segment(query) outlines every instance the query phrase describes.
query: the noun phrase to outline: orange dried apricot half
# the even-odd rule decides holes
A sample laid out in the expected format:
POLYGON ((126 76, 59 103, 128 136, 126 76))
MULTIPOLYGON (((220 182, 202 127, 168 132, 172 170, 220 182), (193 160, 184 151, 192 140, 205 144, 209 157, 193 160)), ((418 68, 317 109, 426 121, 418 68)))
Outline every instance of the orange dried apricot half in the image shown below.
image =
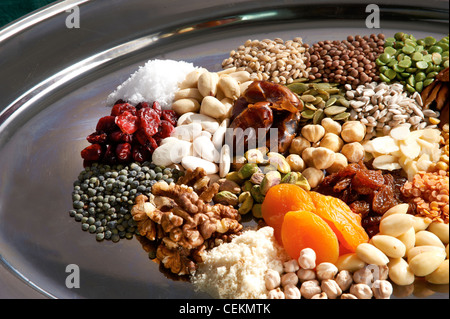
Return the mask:
POLYGON ((316 264, 323 262, 328 262, 335 263, 339 256, 339 243, 336 235, 327 222, 317 215, 309 211, 292 211, 285 214, 281 232, 282 242, 284 248, 291 258, 297 259, 304 248, 310 248, 314 250, 316 254, 316 264))
POLYGON ((267 225, 274 228, 274 234, 279 243, 281 243, 281 237, 280 235, 284 217, 285 214, 290 211, 304 210, 314 212, 316 208, 313 201, 310 196, 308 191, 305 190, 299 186, 294 184, 289 184, 279 184, 270 188, 266 195, 261 207, 262 216, 267 225))
POLYGON ((314 213, 326 221, 336 234, 342 247, 345 252, 355 252, 358 245, 362 243, 368 242, 369 238, 368 235, 361 224, 361 217, 353 212, 345 202, 336 197, 323 195, 316 192, 310 192, 310 196, 315 204, 316 209, 314 213))

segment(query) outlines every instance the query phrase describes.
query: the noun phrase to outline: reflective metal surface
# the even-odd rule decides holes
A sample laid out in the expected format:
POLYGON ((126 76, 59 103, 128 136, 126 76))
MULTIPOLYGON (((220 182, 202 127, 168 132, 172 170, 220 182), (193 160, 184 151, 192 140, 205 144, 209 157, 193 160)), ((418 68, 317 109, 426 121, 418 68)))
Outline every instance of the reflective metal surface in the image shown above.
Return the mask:
MULTIPOLYGON (((59 298, 191 298, 208 297, 194 291, 189 283, 167 279, 147 257, 137 240, 122 240, 118 243, 96 242, 94 236, 82 231, 79 224, 70 217, 72 184, 82 169, 80 152, 87 144, 85 138, 94 128, 99 117, 106 115, 105 101, 108 95, 133 72, 149 59, 162 58, 185 60, 212 70, 219 70, 221 61, 230 51, 249 39, 302 37, 307 43, 323 40, 341 39, 349 35, 379 33, 391 35, 398 30, 420 36, 431 35, 440 38, 448 33, 448 1, 410 1, 406 7, 401 1, 378 1, 381 11, 381 29, 373 30, 365 28, 366 2, 351 1, 341 4, 331 1, 194 1, 180 1, 116 0, 112 1, 66 1, 58 3, 0 30, 0 297, 59 298), (77 264, 80 270, 80 288, 66 288, 66 265, 77 264), (74 5, 80 9, 80 28, 66 28, 66 21, 74 5)), ((424 287, 417 285, 415 294, 397 295, 406 298, 448 298, 448 287, 424 287)))

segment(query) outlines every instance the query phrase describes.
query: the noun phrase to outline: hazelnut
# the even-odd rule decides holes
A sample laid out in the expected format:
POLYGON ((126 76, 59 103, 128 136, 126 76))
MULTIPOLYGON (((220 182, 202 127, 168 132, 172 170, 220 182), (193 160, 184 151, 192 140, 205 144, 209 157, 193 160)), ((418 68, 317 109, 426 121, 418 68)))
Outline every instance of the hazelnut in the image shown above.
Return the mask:
POLYGON ((297 154, 291 154, 286 157, 286 161, 287 161, 291 169, 291 171, 300 172, 302 172, 305 168, 305 163, 301 156, 297 154))
POLYGON ((312 153, 312 158, 313 166, 318 169, 321 170, 326 169, 332 165, 334 161, 335 152, 327 148, 323 147, 316 147, 312 153))
POLYGON ((363 141, 364 138, 366 134, 366 129, 365 125, 357 121, 346 121, 342 126, 341 137, 344 141, 348 143, 359 142, 363 141))
POLYGON ((313 161, 313 153, 315 149, 314 147, 306 147, 301 154, 301 156, 307 168, 308 167, 312 167, 314 166, 313 161))
POLYGON ((346 156, 341 153, 335 153, 334 157, 334 161, 332 165, 325 170, 330 174, 338 172, 339 170, 348 166, 348 161, 346 156))
POLYGON ((364 159, 365 153, 364 147, 358 142, 351 142, 353 143, 345 144, 342 148, 341 153, 347 158, 348 162, 352 163, 356 163, 364 159))
POLYGON ((342 128, 340 124, 336 121, 328 117, 325 117, 321 122, 321 124, 324 128, 326 133, 332 133, 338 135, 340 135, 342 128))
POLYGON ((309 141, 309 142, 314 143, 320 141, 325 134, 325 130, 321 125, 315 124, 309 124, 304 126, 301 130, 301 135, 309 141))
POLYGON ((334 152, 339 152, 344 145, 344 141, 337 135, 333 133, 326 133, 325 135, 320 142, 319 146, 322 147, 329 149, 334 152))
POLYGON ((306 148, 311 147, 311 143, 306 139, 304 137, 298 136, 292 140, 289 151, 290 154, 296 154, 301 155, 302 153, 306 148))
POLYGON ((302 174, 307 180, 311 188, 314 188, 318 186, 323 181, 324 177, 324 173, 323 171, 313 167, 307 167, 302 173, 302 174))

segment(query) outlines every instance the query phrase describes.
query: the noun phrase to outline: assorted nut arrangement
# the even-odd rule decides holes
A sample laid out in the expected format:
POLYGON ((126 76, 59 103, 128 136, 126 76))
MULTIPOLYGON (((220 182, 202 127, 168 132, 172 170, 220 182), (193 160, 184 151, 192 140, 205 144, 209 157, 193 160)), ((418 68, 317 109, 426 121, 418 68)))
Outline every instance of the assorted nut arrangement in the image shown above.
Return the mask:
POLYGON ((343 41, 321 41, 308 45, 300 37, 286 41, 280 39, 248 40, 222 61, 222 70, 215 72, 181 61, 177 84, 156 72, 170 63, 171 73, 177 73, 177 61, 154 60, 148 63, 115 91, 110 114, 98 120, 95 131, 86 138, 90 145, 81 151, 84 168, 74 185, 70 215, 99 241, 137 238, 148 255, 172 278, 190 280, 194 286, 216 298, 323 299, 390 299, 400 287, 406 290, 419 282, 435 285, 448 285, 449 213, 449 171, 448 78, 448 37, 438 40, 428 36, 421 40, 400 32, 391 37, 379 34, 349 36, 343 41), (163 82, 164 93, 153 87, 159 81, 163 82), (136 96, 142 96, 147 101, 135 101, 136 96))

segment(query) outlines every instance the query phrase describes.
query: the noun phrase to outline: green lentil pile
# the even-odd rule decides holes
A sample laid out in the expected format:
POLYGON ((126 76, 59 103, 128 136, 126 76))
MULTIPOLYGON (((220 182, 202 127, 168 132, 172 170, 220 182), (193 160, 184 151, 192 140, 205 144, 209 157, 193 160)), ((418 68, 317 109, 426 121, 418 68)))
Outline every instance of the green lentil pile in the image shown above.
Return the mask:
POLYGON ((137 196, 141 194, 150 195, 152 186, 158 181, 164 180, 169 183, 177 181, 183 172, 176 169, 161 167, 148 162, 141 163, 133 163, 126 165, 109 165, 96 163, 80 172, 78 179, 74 182, 72 195, 73 207, 69 212, 70 216, 80 223, 83 230, 95 235, 97 241, 109 240, 116 242, 123 238, 131 239, 138 232, 131 214, 131 209, 137 196))
POLYGON ((384 82, 389 83, 394 81, 398 81, 404 85, 407 91, 411 93, 417 92, 421 93, 424 88, 432 83, 438 73, 449 66, 449 36, 445 37, 438 41, 431 36, 416 40, 415 36, 406 34, 402 32, 398 32, 392 37, 386 38, 384 51, 376 60, 380 74, 380 79, 384 82))

